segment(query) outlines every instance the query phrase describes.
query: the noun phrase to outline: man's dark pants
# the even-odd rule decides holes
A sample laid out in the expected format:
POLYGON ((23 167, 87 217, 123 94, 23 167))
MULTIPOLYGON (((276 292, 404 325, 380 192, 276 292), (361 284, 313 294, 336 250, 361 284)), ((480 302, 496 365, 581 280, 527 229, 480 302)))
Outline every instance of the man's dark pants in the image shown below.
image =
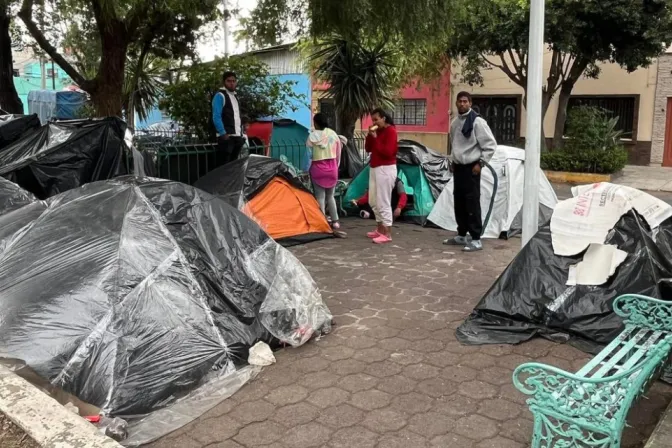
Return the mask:
POLYGON ((216 167, 222 166, 238 159, 244 143, 244 139, 241 137, 230 137, 226 139, 220 136, 217 141, 218 146, 215 158, 216 167))
POLYGON ((468 232, 474 241, 481 239, 482 227, 480 197, 481 192, 480 185, 481 175, 473 173, 474 166, 479 162, 465 165, 453 164, 454 207, 459 236, 466 236, 468 232))

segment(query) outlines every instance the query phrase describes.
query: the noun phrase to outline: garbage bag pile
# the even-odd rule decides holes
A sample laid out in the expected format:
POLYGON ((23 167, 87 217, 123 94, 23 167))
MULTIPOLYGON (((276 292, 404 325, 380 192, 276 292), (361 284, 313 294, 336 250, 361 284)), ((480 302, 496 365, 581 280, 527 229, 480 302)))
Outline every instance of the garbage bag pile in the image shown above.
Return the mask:
POLYGON ((573 188, 574 197, 557 205, 550 223, 542 228, 519 253, 456 332, 458 340, 466 344, 514 344, 528 340, 537 335, 572 344, 585 351, 594 353, 613 340, 623 329, 623 322, 613 311, 613 300, 623 294, 639 294, 672 301, 672 207, 652 196, 632 188, 604 183, 573 188))
POLYGON ((7 213, 20 208, 36 200, 32 194, 24 190, 17 185, 1 177, 0 178, 0 215, 7 213))
POLYGON ((40 121, 36 114, 28 115, 13 115, 0 115, 0 152, 4 148, 20 138, 25 133, 29 131, 34 131, 40 127, 40 121))
POLYGON ((99 407, 106 416, 135 416, 149 413, 178 402, 181 397, 207 385, 213 378, 228 375, 247 359, 249 348, 256 343, 302 345, 316 333, 328 331, 332 318, 306 268, 289 252, 274 242, 251 220, 216 197, 195 188, 173 181, 124 177, 88 184, 0 216, 0 358, 19 359, 50 383, 92 405, 99 407))
POLYGON ((24 132, 20 138, 0 151, 0 175, 34 194, 38 199, 44 199, 93 181, 109 179, 122 174, 128 174, 124 159, 124 154, 128 147, 125 141, 126 124, 118 118, 111 117, 94 120, 73 120, 48 123, 39 128, 24 132))

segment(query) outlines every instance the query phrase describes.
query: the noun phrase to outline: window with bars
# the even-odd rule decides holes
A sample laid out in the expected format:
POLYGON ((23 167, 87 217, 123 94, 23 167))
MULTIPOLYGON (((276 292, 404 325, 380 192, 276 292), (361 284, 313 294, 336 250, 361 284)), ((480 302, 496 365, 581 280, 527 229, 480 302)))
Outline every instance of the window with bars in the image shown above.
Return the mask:
POLYGON ((569 115, 572 108, 582 106, 588 106, 600 108, 606 112, 609 117, 619 117, 616 128, 624 132, 623 137, 627 139, 633 138, 634 131, 637 101, 637 97, 633 96, 572 96, 569 101, 567 111, 569 115))
POLYGON ((426 125, 427 110, 426 112, 427 103, 426 99, 403 99, 396 102, 393 117, 396 125, 422 126, 426 125))

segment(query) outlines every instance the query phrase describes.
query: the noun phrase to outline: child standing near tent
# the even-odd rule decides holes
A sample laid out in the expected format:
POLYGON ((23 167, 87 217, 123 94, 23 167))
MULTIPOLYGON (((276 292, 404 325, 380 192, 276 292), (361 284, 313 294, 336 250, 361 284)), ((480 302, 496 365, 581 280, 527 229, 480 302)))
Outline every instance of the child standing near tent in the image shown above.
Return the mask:
POLYGON ((384 244, 392 241, 391 230, 393 223, 393 213, 391 203, 392 192, 395 186, 397 175, 397 153, 398 149, 397 132, 392 118, 384 109, 378 108, 373 111, 371 115, 373 122, 365 141, 365 150, 371 154, 370 165, 369 190, 369 202, 374 212, 378 227, 373 231, 366 234, 371 239, 377 244, 384 244))
POLYGON ((316 113, 313 119, 315 129, 308 135, 307 146, 310 152, 310 166, 308 170, 312 182, 315 195, 323 213, 328 213, 332 220, 332 227, 337 231, 340 227, 338 220, 338 212, 335 199, 335 188, 338 181, 338 170, 342 144, 339 136, 328 126, 327 117, 320 113, 316 113))
POLYGON ((454 205, 455 215, 458 227, 458 237, 446 240, 444 244, 458 245, 463 246, 463 251, 470 252, 482 250, 481 236, 483 227, 482 222, 480 201, 481 189, 481 171, 482 165, 490 160, 497 147, 497 143, 486 121, 477 114, 472 108, 472 96, 467 92, 460 92, 457 96, 456 106, 459 114, 451 123, 450 134, 451 144, 450 169, 453 174, 454 191, 454 205))

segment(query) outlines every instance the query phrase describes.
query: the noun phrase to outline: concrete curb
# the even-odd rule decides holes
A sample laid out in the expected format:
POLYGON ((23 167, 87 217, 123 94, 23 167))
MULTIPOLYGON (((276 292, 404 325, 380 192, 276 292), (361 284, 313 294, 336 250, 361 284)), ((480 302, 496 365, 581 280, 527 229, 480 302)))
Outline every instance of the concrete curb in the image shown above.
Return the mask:
POLYGON ((122 448, 118 443, 100 433, 93 425, 62 406, 56 401, 4 367, 0 365, 0 411, 4 414, 42 447, 55 448, 122 448))
POLYGON ((672 405, 671 403, 661 417, 651 436, 647 442, 644 448, 668 448, 672 446, 672 405))
POLYGON ((604 174, 580 173, 550 171, 544 171, 549 181, 553 183, 587 184, 603 182, 612 182, 612 175, 604 174))

